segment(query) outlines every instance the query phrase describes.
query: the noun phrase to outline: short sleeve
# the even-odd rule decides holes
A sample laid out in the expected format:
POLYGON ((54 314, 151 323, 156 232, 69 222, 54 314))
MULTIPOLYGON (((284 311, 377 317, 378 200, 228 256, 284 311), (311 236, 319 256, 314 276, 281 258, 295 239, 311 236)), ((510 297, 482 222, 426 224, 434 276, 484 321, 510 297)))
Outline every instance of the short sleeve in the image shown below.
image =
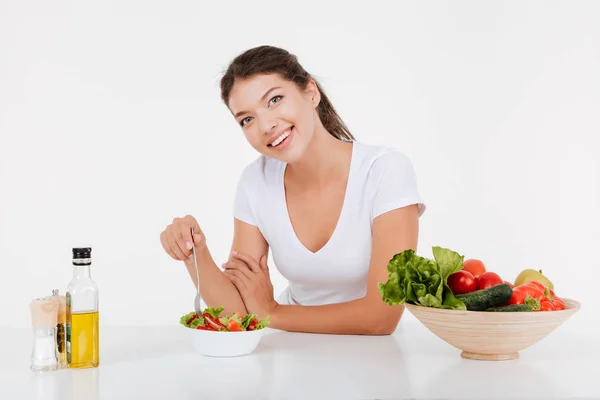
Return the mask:
POLYGON ((253 210, 249 187, 252 181, 252 166, 248 166, 243 172, 238 182, 235 194, 234 207, 233 213, 234 217, 246 223, 257 226, 257 222, 253 210))
POLYGON ((374 193, 371 220, 380 215, 395 209, 415 204, 418 205, 419 217, 424 213, 426 207, 418 191, 416 175, 412 164, 408 157, 401 152, 395 150, 386 152, 375 160, 371 169, 371 177, 374 187, 374 193))

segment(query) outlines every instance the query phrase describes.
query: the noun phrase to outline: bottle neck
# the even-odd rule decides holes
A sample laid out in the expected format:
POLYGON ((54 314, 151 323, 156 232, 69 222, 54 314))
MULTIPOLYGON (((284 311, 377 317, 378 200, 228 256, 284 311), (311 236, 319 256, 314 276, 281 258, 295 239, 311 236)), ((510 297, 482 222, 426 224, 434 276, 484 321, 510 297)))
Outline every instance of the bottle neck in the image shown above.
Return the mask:
POLYGON ((80 278, 78 279, 85 278, 91 278, 90 269, 90 265, 74 265, 73 268, 73 278, 80 278))

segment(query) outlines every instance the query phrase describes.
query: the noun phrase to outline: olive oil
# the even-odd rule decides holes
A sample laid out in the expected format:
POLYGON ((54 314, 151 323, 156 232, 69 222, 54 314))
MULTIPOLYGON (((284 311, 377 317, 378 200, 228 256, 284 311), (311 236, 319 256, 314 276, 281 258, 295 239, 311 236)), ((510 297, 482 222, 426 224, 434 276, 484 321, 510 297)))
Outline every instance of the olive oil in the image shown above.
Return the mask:
POLYGON ((73 248, 73 278, 67 289, 66 298, 66 342, 67 364, 68 368, 86 368, 97 367, 99 363, 99 305, 97 284, 92 280, 90 271, 91 261, 91 248, 73 248))
POLYGON ((70 359, 69 366, 72 368, 84 368, 97 367, 99 364, 99 312, 94 312, 72 313, 71 317, 70 348, 70 359))

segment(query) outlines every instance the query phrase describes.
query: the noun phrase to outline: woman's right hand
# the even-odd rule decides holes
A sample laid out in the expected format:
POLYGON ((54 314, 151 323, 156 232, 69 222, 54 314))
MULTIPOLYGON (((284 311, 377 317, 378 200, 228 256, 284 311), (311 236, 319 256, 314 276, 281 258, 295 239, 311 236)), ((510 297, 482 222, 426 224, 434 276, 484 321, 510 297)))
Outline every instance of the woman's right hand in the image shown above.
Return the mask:
POLYGON ((188 260, 192 253, 192 248, 195 244, 196 250, 203 248, 206 244, 205 237, 196 219, 192 215, 188 215, 182 218, 174 218, 172 224, 168 225, 164 231, 160 235, 161 244, 166 252, 175 260, 184 261, 188 260), (194 233, 192 239, 192 228, 194 233))

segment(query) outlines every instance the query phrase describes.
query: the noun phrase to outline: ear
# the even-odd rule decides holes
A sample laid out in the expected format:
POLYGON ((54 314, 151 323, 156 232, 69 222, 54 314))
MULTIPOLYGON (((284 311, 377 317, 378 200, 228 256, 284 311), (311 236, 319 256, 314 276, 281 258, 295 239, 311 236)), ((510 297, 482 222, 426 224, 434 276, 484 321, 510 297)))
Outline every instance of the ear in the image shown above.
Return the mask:
POLYGON ((310 79, 307 84, 305 91, 306 94, 308 98, 311 102, 314 108, 318 106, 320 102, 321 96, 320 92, 316 83, 313 79, 310 79))

